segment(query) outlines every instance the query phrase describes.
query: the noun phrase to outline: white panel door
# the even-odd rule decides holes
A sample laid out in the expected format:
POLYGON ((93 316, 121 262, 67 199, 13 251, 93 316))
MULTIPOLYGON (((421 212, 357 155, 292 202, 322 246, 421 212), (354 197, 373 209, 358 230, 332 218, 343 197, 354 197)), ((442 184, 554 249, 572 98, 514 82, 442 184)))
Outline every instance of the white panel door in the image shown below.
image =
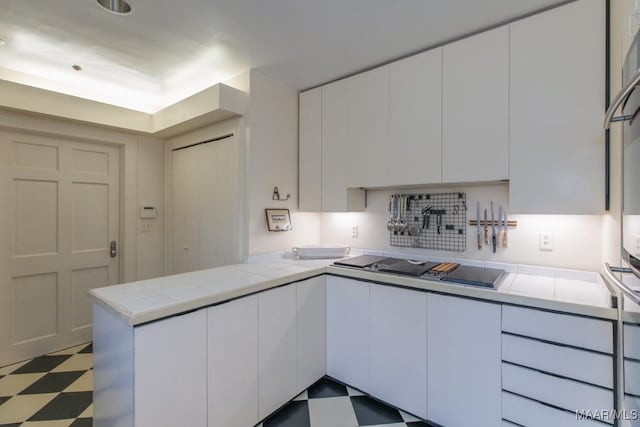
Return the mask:
POLYGON ((203 309, 184 315, 176 316, 134 328, 134 380, 135 426, 173 427, 178 426, 207 426, 207 312, 203 309))
POLYGON ((429 419, 439 424, 454 426, 483 427, 500 425, 501 416, 501 305, 460 298, 433 294, 429 294, 427 311, 428 349, 427 363, 428 369, 428 411, 429 419))
POLYGON ((581 0, 510 24, 510 140, 511 171, 509 193, 510 208, 514 213, 533 214, 604 214, 604 132, 602 125, 605 107, 605 3, 599 0, 581 0))
POLYGON ((68 141, 45 137, 1 132, 0 137, 0 198, 4 203, 0 213, 0 356, 0 365, 32 357, 91 340, 92 310, 87 293, 89 289, 117 283, 119 276, 119 257, 110 258, 110 241, 117 242, 119 237, 119 149, 114 146, 68 141))
POLYGON ((289 285, 258 294, 259 344, 258 352, 259 356, 259 419, 265 418, 297 394, 296 375, 297 368, 296 293, 296 286, 289 285))
POLYGON ((389 65, 389 163, 389 185, 405 185, 438 183, 442 181, 442 48, 437 48, 393 63, 389 65))
POLYGON ((327 276, 327 375, 365 391, 370 391, 369 380, 370 364, 369 360, 370 350, 370 283, 337 277, 327 276))
POLYGON ((175 149, 171 152, 170 221, 171 273, 175 274, 241 262, 239 251, 239 230, 240 224, 238 186, 239 155, 236 139, 234 135, 184 148, 175 149))
POLYGON ((443 47, 443 130, 443 182, 495 181, 509 178, 509 29, 507 25, 499 28, 475 35, 443 47))
POLYGON ((208 345, 208 427, 243 427, 255 425, 258 421, 258 297, 254 295, 213 307, 208 309, 208 345))
POLYGON ((324 275, 296 283, 297 294, 297 391, 302 391, 326 374, 326 277, 324 275))
POLYGON ((371 347, 370 358, 371 362, 370 387, 372 395, 423 418, 427 418, 427 293, 380 285, 371 285, 371 347))

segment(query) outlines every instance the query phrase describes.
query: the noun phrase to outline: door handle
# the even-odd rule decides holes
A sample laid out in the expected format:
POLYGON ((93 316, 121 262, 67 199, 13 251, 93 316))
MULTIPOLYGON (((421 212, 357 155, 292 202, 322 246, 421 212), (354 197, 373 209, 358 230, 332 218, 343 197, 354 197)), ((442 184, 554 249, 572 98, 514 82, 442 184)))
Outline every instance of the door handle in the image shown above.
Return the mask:
POLYGON ((111 258, 115 258, 118 254, 117 246, 117 242, 115 240, 110 242, 110 256, 111 258))

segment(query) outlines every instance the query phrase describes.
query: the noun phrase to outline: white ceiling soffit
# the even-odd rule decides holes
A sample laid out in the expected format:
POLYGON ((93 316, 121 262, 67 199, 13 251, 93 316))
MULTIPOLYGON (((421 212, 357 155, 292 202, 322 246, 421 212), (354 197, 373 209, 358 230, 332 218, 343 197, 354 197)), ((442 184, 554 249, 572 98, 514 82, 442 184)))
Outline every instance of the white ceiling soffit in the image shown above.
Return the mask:
POLYGON ((149 113, 153 113, 253 67, 295 89, 307 88, 545 8, 567 2, 556 0, 446 0, 182 0, 130 0, 134 12, 126 17, 112 14, 100 8, 94 0, 0 0, 0 36, 6 43, 0 49, 0 79, 149 113), (74 64, 81 66, 83 71, 72 70, 74 64))

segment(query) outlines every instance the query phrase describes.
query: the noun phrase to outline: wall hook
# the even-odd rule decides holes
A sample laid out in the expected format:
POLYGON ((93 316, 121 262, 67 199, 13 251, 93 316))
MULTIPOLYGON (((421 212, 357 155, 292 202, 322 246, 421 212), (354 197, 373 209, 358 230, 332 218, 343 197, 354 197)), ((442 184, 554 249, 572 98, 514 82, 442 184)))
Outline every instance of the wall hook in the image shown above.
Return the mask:
POLYGON ((286 195, 286 198, 281 198, 280 196, 278 187, 276 186, 273 191, 272 198, 272 200, 279 201, 286 201, 290 199, 291 195, 289 194, 286 195))

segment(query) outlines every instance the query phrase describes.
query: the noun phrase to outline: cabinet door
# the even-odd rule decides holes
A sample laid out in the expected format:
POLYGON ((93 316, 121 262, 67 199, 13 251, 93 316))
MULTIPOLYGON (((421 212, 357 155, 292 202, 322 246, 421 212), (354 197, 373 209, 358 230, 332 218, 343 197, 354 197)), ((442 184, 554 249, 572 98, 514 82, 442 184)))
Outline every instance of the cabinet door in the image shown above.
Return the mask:
POLYGON ((437 48, 390 64, 389 99, 389 175, 390 185, 405 185, 438 183, 442 181, 442 48, 437 48))
POLYGON ((423 418, 427 418, 427 293, 379 285, 371 285, 371 382, 370 387, 372 395, 423 418))
POLYGON ((369 362, 370 346, 369 297, 370 287, 369 283, 343 278, 327 276, 327 374, 332 377, 365 391, 369 391, 369 362))
POLYGON ((509 28, 505 26, 492 30, 443 46, 443 182, 460 182, 504 180, 509 178, 509 60, 509 28))
POLYGON ((389 66, 384 66, 346 79, 348 98, 347 120, 348 136, 347 142, 351 147, 348 165, 350 172, 348 180, 348 187, 375 187, 388 185, 389 155, 388 157, 389 125, 389 66))
POLYGON ((241 427, 257 424, 258 418, 258 296, 250 296, 207 309, 208 325, 208 369, 207 373, 208 383, 208 427, 241 427))
POLYGON ((428 353, 427 359, 428 395, 428 411, 429 419, 442 425, 478 427, 500 425, 501 415, 501 305, 429 293, 427 309, 428 353))
POLYGON ((296 379, 297 349, 296 339, 297 335, 296 326, 296 286, 285 286, 258 294, 259 314, 259 346, 258 350, 259 358, 259 419, 263 418, 270 414, 296 395, 297 389, 296 379))
POLYGON ((547 214, 602 214, 604 209, 604 134, 602 120, 604 112, 605 68, 605 4, 598 0, 581 0, 510 24, 510 57, 510 208, 514 213, 547 214))
POLYGON ((352 160, 355 156, 354 144, 350 144, 347 120, 349 92, 349 82, 347 78, 322 87, 322 211, 329 212, 364 211, 364 191, 359 189, 347 190, 351 183, 352 170, 353 166, 352 160))
POLYGON ((178 425, 207 426, 207 378, 204 374, 207 370, 207 323, 205 309, 188 314, 169 318, 134 328, 134 377, 135 426, 173 427, 178 425))
POLYGON ((317 88, 299 94, 299 195, 299 211, 314 211, 318 212, 322 210, 322 88, 317 88))
POLYGON ((302 391, 326 374, 326 280, 324 275, 296 283, 297 301, 297 391, 302 391))

